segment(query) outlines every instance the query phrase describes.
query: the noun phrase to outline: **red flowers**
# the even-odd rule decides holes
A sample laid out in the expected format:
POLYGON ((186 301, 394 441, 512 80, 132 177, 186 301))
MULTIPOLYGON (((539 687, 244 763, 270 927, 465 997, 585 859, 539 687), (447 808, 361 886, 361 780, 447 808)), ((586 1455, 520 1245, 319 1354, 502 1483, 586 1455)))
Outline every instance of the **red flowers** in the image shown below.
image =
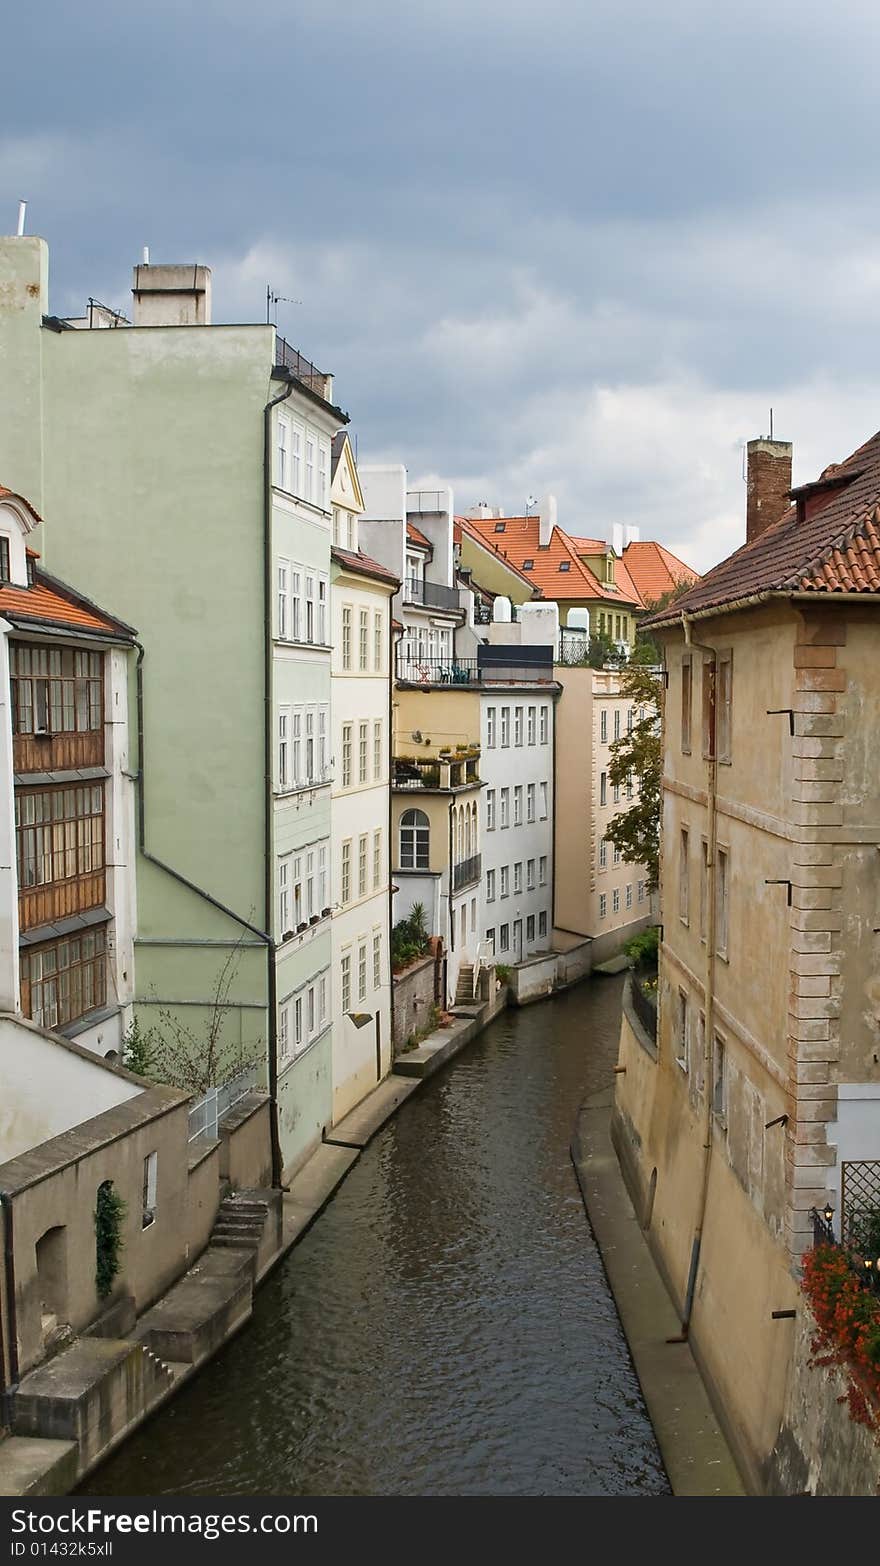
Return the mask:
POLYGON ((802 1287, 816 1321, 817 1332, 811 1344, 814 1365, 834 1365, 843 1370, 849 1380, 848 1392, 839 1400, 847 1402, 851 1418, 880 1434, 880 1299, 861 1285, 852 1270, 845 1252, 835 1245, 817 1246, 804 1256, 802 1287))

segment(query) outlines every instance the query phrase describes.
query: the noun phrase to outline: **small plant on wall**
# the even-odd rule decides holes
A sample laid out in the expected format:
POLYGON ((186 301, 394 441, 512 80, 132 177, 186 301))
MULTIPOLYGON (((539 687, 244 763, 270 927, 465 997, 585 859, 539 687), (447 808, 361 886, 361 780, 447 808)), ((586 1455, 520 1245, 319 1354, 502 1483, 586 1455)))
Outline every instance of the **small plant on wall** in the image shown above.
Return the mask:
POLYGON ((846 1402, 852 1419, 880 1436, 880 1302, 872 1290, 866 1289, 855 1275, 846 1253, 839 1246, 821 1245, 806 1253, 803 1262, 802 1288, 810 1305, 817 1329, 811 1341, 811 1363, 816 1366, 833 1366, 842 1372, 848 1389, 839 1401, 846 1402))
POLYGON ((98 1296, 103 1299, 110 1294, 115 1279, 120 1269, 120 1256, 123 1244, 122 1227, 126 1210, 126 1204, 115 1190, 112 1181, 106 1180, 98 1188, 94 1218, 96 1239, 96 1267, 95 1280, 98 1296))

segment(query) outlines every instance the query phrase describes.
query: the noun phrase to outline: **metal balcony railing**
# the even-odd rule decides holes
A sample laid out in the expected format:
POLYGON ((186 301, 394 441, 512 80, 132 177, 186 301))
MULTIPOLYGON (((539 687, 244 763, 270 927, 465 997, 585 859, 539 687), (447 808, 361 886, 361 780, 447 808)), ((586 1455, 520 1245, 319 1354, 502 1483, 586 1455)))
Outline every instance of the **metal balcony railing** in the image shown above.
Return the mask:
POLYGON ((396 677, 399 681, 424 685, 467 685, 479 683, 480 676, 476 659, 423 657, 415 654, 397 656, 396 677))
POLYGON ((404 584, 404 598, 406 602, 443 610, 459 611, 461 607, 458 590, 444 585, 416 578, 408 578, 404 584))
POLYGON ((275 346, 275 363, 287 369, 301 382, 323 399, 328 400, 328 376, 307 359, 285 339, 276 333, 275 346))
POLYGON ((452 884, 454 893, 474 882, 479 881, 481 874, 481 855, 478 854, 453 866, 452 884))

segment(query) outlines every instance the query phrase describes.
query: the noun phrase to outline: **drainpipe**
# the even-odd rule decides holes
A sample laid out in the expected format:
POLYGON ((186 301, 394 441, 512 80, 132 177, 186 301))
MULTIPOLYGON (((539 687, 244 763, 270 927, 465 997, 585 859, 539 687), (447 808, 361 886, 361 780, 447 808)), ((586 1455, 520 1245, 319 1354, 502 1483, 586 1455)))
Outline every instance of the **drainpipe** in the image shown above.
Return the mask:
POLYGON ((691 1318, 707 1203, 713 1142, 712 1133, 712 1052, 714 1033, 715 970, 716 964, 716 801, 717 769, 715 709, 716 648, 693 640, 691 620, 683 610, 681 616, 686 647, 709 655, 711 659, 710 678, 713 684, 711 754, 707 761, 707 875, 705 1017, 703 1049, 704 1131, 702 1169, 699 1198, 691 1255, 682 1325, 682 1337, 687 1338, 691 1318))
POLYGON ((20 1373, 17 1338, 17 1313, 14 1256, 13 1223, 13 1208, 11 1194, 0 1189, 0 1204, 4 1213, 4 1269, 7 1306, 8 1350, 4 1370, 8 1369, 8 1382, 4 1389, 6 1395, 12 1394, 17 1387, 20 1373))
POLYGON ((291 379, 285 388, 264 406, 264 519, 263 536, 264 575, 264 824, 265 923, 267 946, 268 1053, 272 1166, 273 1186, 281 1186, 283 1174, 277 1093, 278 1073, 277 1048, 277 986, 275 942, 271 934, 274 916, 273 842, 274 835, 273 672, 274 653, 273 638, 272 484, 272 414, 274 407, 291 396, 295 383, 291 379))

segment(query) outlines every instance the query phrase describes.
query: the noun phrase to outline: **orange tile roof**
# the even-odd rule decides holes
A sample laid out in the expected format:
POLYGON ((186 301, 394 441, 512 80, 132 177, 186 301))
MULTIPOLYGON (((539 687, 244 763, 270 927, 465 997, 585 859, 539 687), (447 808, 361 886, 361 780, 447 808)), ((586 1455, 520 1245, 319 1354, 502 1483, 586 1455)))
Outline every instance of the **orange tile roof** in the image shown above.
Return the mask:
POLYGON ((538 590, 532 573, 522 571, 512 561, 492 540, 482 537, 471 518, 456 516, 454 520, 454 542, 460 543, 463 531, 467 533, 470 538, 491 555, 497 556, 504 566, 531 588, 536 594, 538 590))
POLYGON ((625 546, 623 553, 623 562, 643 601, 647 605, 658 600, 662 595, 672 590, 682 581, 693 584, 699 580, 699 575, 656 541, 634 541, 625 546))
POLYGON ((428 538, 412 523, 407 521, 406 528, 407 538, 411 541, 423 547, 433 551, 433 547, 428 538))
POLYGON ((535 565, 524 574, 542 591, 544 597, 562 601, 590 599, 642 607, 641 600, 627 573, 617 587, 602 583, 580 557, 574 540, 557 525, 552 532, 549 545, 543 548, 539 544, 540 517, 534 515, 526 517, 469 519, 470 524, 484 542, 489 542, 517 568, 522 571, 524 559, 532 559, 535 565), (503 521, 503 532, 495 531, 503 521))
POLYGON ((75 594, 72 590, 37 568, 33 585, 24 587, 0 583, 0 615, 14 620, 41 621, 54 625, 65 625, 130 638, 132 634, 131 628, 107 615, 75 594))
POLYGON ((396 588, 400 585, 399 579, 391 570, 360 551, 354 552, 335 545, 331 549, 331 555, 342 567, 364 575, 384 581, 396 588))

